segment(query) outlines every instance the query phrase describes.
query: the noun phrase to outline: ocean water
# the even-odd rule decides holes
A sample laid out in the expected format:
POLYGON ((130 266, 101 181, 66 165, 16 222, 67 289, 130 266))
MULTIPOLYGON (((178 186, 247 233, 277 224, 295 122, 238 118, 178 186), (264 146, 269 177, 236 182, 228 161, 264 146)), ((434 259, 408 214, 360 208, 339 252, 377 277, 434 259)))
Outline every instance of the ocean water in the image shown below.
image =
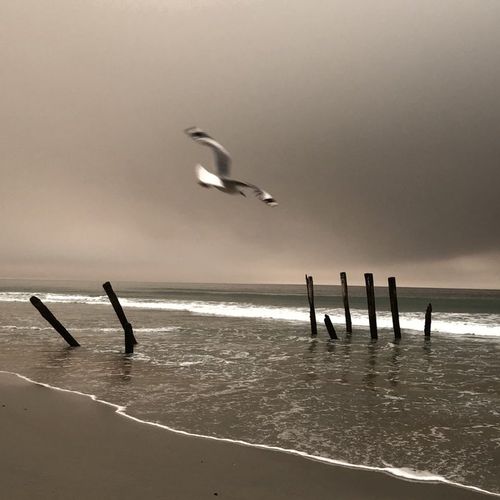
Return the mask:
POLYGON ((364 288, 350 287, 354 334, 346 335, 339 286, 315 286, 319 332, 317 339, 311 339, 305 285, 224 285, 113 283, 139 343, 133 356, 124 355, 123 332, 99 282, 0 281, 0 370, 13 372, 50 385, 95 395, 100 399, 126 407, 126 413, 143 420, 158 423, 187 432, 278 447, 355 465, 387 469, 401 475, 429 479, 436 477, 500 494, 500 291, 399 288, 398 293, 403 339, 394 343, 386 288, 376 289, 379 331, 379 340, 370 340, 364 288), (82 346, 71 350, 28 301, 33 293, 43 300, 82 346), (423 337, 424 312, 428 302, 433 302, 433 332, 430 341, 423 337), (341 338, 331 342, 321 321, 326 311, 330 316, 341 338))

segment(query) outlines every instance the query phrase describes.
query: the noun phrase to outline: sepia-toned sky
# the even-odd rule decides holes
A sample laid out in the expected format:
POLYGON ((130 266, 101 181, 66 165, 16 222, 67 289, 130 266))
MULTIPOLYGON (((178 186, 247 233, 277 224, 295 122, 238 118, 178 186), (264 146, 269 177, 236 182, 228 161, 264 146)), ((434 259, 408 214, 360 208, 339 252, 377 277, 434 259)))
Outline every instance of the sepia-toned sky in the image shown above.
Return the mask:
POLYGON ((363 272, 374 271, 376 284, 385 284, 387 276, 396 275, 400 285, 500 288, 500 3, 496 0, 362 0, 50 0, 2 0, 0 7, 0 277, 211 282, 301 282, 306 271, 321 283, 338 283, 338 272, 347 270, 351 283, 361 283, 363 272), (214 165, 210 151, 189 139, 182 130, 196 124, 223 143, 233 156, 233 177, 263 186, 281 203, 273 209, 252 197, 229 196, 197 186, 194 176, 194 164, 214 165))

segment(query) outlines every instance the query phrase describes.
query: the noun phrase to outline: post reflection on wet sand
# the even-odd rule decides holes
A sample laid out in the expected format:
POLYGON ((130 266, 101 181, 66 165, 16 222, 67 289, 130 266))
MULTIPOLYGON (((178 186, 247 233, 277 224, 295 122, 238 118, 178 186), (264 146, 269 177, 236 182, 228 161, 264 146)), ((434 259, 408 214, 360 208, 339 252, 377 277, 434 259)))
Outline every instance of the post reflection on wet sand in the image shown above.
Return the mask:
POLYGON ((424 356, 423 356, 426 363, 425 367, 425 371, 428 372, 432 372, 432 367, 434 359, 434 353, 432 349, 432 343, 431 338, 425 338, 424 341, 423 350, 424 356))
POLYGON ((336 350, 336 345, 338 341, 339 340, 336 340, 328 339, 326 343, 326 350, 328 353, 335 354, 336 350))
POLYGON ((395 387, 399 384, 400 380, 400 372, 402 360, 402 356, 401 339, 395 339, 392 344, 392 352, 390 360, 390 364, 387 378, 391 386, 395 387))
POLYGON ((43 365, 45 365, 44 368, 48 368, 61 369, 66 368, 70 366, 75 356, 78 356, 77 352, 74 347, 66 346, 47 351, 42 351, 43 355, 41 359, 43 365))
POLYGON ((316 372, 316 367, 318 360, 318 346, 319 342, 316 338, 312 338, 309 342, 306 353, 305 358, 307 361, 309 371, 304 374, 304 380, 308 382, 318 380, 319 376, 316 372))
POLYGON ((423 349, 425 357, 428 358, 432 355, 432 348, 431 339, 429 338, 425 338, 424 341, 423 349))
POLYGON ((116 358, 114 365, 115 369, 114 373, 115 375, 115 379, 121 382, 128 383, 132 382, 133 362, 133 358, 129 355, 123 355, 116 358))
POLYGON ((316 339, 312 339, 309 343, 308 348, 309 349, 307 349, 309 353, 314 354, 317 350, 318 344, 318 340, 316 339))
POLYGON ((365 374, 362 379, 365 388, 376 392, 376 380, 378 376, 378 372, 376 371, 378 352, 379 347, 376 340, 371 340, 367 347, 367 369, 365 374))
MULTIPOLYGON (((342 338, 337 340, 325 339, 311 339, 307 344, 304 357, 311 370, 309 375, 318 368, 328 366, 330 371, 335 372, 335 378, 346 385, 352 381, 353 364, 366 368, 362 373, 361 383, 364 388, 374 391, 383 381, 378 377, 382 375, 385 383, 394 388, 402 384, 406 366, 414 358, 414 354, 410 355, 413 348, 407 340, 395 339, 387 343, 383 342, 379 339, 375 340, 370 340, 354 343, 351 335, 346 335, 342 338), (328 361, 328 365, 322 364, 328 361)), ((434 355, 430 339, 425 339, 423 347, 423 369, 428 371, 434 360, 434 355)), ((360 374, 357 368, 354 373, 360 374)))
POLYGON ((73 374, 78 373, 80 364, 82 360, 88 352, 81 347, 76 348, 68 346, 50 346, 40 345, 37 354, 36 362, 33 372, 29 374, 31 378, 59 386, 62 381, 66 382, 73 374))
POLYGON ((348 375, 349 375, 351 367, 352 335, 348 334, 344 337, 344 342, 340 346, 340 357, 342 365, 340 377, 341 382, 346 384, 349 383, 348 375))

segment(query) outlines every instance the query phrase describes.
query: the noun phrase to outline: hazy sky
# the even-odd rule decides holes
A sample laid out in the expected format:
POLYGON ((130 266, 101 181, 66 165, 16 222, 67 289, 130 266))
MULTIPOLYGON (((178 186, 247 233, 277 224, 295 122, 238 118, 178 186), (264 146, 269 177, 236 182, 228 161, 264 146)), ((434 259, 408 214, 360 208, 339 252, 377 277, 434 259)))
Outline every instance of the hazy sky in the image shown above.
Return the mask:
POLYGON ((351 283, 362 283, 362 272, 374 271, 376 284, 385 284, 388 275, 397 275, 399 284, 500 288, 500 2, 496 0, 467 1, 337 0, 197 0, 1 0, 0 5, 0 225, 0 276, 208 282, 301 282, 306 271, 321 283, 337 283, 339 271, 348 271, 351 283), (223 143, 233 156, 233 177, 258 184, 275 196, 281 205, 273 209, 252 197, 230 196, 196 185, 193 165, 213 166, 210 151, 187 138, 182 129, 198 125, 223 143))

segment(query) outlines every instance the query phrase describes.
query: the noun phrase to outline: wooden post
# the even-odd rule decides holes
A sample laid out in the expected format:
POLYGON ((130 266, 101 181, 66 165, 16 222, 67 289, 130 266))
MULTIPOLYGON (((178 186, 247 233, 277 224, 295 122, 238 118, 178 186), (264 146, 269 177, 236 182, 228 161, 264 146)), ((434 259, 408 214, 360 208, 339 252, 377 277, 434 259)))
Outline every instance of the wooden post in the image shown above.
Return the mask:
POLYGON ((393 326, 395 339, 401 339, 401 332, 399 318, 399 313, 397 296, 396 279, 395 277, 389 277, 388 279, 389 293, 392 317, 393 326))
POLYGON ((137 342, 133 334, 133 330, 131 325, 128 321, 126 317, 122 307, 112 287, 110 281, 103 284, 104 291, 105 290, 124 331, 125 337, 126 353, 133 353, 133 346, 131 351, 127 350, 127 337, 132 337, 132 345, 137 344, 137 342))
POLYGON ((342 290, 342 294, 345 313, 346 327, 346 333, 352 333, 352 326, 350 310, 349 306, 348 289, 346 273, 342 271, 340 274, 342 290))
POLYGON ((310 309, 311 337, 317 337, 317 324, 315 311, 314 298, 313 280, 312 276, 306 275, 306 284, 307 288, 308 300, 310 309))
POLYGON ((429 303, 426 310, 425 318, 425 322, 424 333, 426 337, 430 337, 431 335, 431 323, 432 309, 432 305, 433 304, 429 303))
POLYGON ((29 299, 32 304, 39 312, 45 320, 49 322, 52 327, 63 337, 70 346, 75 347, 81 346, 65 328, 55 317, 52 313, 43 303, 38 297, 34 296, 29 299))
POLYGON ((134 350, 135 339, 133 333, 132 325, 128 322, 125 328, 125 353, 128 354, 133 354, 134 350))
POLYGON ((365 278, 367 298, 368 310, 370 327, 371 339, 378 339, 377 329, 376 314, 373 273, 365 273, 365 278))
POLYGON ((330 339, 338 339, 338 337, 337 335, 334 327, 329 316, 327 315, 325 315, 324 322, 330 337, 330 339))

